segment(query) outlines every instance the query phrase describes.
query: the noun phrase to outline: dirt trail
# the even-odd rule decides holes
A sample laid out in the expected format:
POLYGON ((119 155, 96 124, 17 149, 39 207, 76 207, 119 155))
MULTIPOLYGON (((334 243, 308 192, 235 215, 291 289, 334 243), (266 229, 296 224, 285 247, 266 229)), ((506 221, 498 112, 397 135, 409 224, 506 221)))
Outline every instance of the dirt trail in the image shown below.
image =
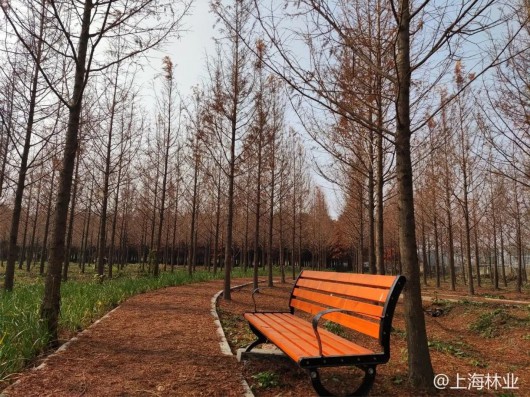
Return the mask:
POLYGON ((29 396, 243 396, 245 392, 241 378, 241 368, 233 356, 223 355, 219 345, 220 339, 210 311, 210 303, 213 295, 222 288, 222 281, 209 282, 168 288, 132 297, 110 314, 78 336, 66 349, 49 357, 42 368, 22 373, 17 383, 0 393, 2 397, 29 396))

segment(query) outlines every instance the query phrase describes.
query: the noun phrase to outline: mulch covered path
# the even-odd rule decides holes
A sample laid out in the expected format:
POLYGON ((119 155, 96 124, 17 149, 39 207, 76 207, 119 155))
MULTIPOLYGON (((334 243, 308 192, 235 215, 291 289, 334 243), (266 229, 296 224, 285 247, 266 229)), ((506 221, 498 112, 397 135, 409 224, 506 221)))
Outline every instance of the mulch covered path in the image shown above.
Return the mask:
MULTIPOLYGON (((219 344, 220 340, 210 309, 212 296, 222 288, 222 280, 204 283, 166 288, 130 298, 115 310, 81 334, 63 351, 49 357, 44 367, 36 370, 28 370, 21 375, 18 382, 4 391, 5 396, 233 396, 241 396, 245 394, 242 382, 240 365, 233 356, 223 355, 219 344)), ((237 280, 234 285, 242 282, 237 280)))

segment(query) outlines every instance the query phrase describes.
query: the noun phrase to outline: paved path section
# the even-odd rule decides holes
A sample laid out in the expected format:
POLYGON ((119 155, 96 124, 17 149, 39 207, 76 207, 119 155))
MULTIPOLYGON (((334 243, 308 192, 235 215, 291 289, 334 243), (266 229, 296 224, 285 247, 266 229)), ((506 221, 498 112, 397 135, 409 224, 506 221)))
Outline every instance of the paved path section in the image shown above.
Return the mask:
POLYGON ((220 339, 210 310, 212 296, 222 288, 222 280, 167 288, 130 298, 115 310, 82 333, 63 350, 49 357, 40 369, 26 371, 15 384, 5 390, 2 396, 162 396, 244 396, 245 392, 242 381, 240 365, 233 356, 224 355, 219 346, 220 339))

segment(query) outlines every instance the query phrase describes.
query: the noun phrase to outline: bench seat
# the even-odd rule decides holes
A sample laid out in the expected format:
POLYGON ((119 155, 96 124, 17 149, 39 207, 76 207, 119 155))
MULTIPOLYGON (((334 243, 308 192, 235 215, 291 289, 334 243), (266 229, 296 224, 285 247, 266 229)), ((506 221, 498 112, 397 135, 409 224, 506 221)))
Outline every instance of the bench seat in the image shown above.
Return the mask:
MULTIPOLYGON (((311 357, 320 360, 319 350, 317 340, 311 324, 309 322, 289 313, 245 313, 245 319, 262 333, 270 342, 274 344, 293 360, 298 363, 301 367, 311 366, 311 357)), ((330 359, 331 363, 333 357, 339 357, 344 359, 344 356, 374 356, 374 352, 319 327, 319 332, 322 344, 322 352, 325 357, 330 359)))

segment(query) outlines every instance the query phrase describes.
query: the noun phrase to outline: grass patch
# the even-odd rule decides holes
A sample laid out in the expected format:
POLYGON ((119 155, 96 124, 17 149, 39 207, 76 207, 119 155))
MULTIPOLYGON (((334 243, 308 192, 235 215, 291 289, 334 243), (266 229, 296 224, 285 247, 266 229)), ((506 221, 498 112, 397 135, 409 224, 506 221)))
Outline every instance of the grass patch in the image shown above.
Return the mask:
POLYGON ((445 315, 447 315, 455 306, 455 302, 444 299, 439 299, 435 302, 433 302, 433 305, 438 307, 439 308, 443 309, 444 316, 445 315))
POLYGON ((476 367, 481 368, 487 368, 488 366, 489 365, 485 362, 481 360, 475 358, 471 358, 473 359, 469 360, 469 364, 470 364, 476 367))
POLYGON ((2 292, 0 295, 0 382, 10 374, 16 372, 22 368, 34 357, 44 350, 49 340, 48 336, 39 317, 39 307, 43 292, 43 285, 27 285, 17 288, 16 292, 7 294, 2 292))
POLYGON ((485 302, 473 301, 466 298, 463 299, 458 301, 457 303, 466 306, 482 307, 486 304, 485 302))
POLYGON ((504 309, 496 309, 491 312, 481 314, 478 319, 469 326, 470 330, 478 333, 483 337, 488 338, 492 338, 500 335, 501 328, 512 326, 527 326, 530 322, 529 318, 522 319, 514 316, 504 309))
POLYGON ((399 374, 397 374, 391 378, 392 383, 399 386, 400 385, 405 383, 406 379, 403 375, 399 374))
POLYGON ((436 340, 432 340, 428 342, 428 346, 440 352, 448 354, 457 357, 470 357, 470 354, 465 350, 468 346, 463 342, 451 342, 436 340))
POLYGON ((263 388, 269 388, 276 387, 280 385, 280 381, 279 377, 275 372, 271 371, 264 371, 256 374, 251 377, 256 380, 258 387, 263 388))
POLYGON ((391 330, 391 334, 393 334, 402 339, 405 339, 406 337, 406 331, 401 329, 392 327, 391 330))
POLYGON ((497 299, 506 299, 504 295, 500 294, 494 294, 486 293, 482 295, 484 298, 497 299))
POLYGON ((328 321, 323 324, 323 328, 330 332, 334 333, 334 334, 342 337, 346 337, 346 333, 344 329, 341 325, 331 321, 328 321))
MULTIPOLYGON (((59 333, 64 337, 69 337, 83 329, 131 296, 165 287, 224 278, 224 272, 213 273, 198 269, 191 277, 185 269, 180 269, 172 273, 163 273, 157 278, 141 274, 134 265, 129 265, 126 273, 116 273, 116 277, 99 282, 90 272, 83 274, 75 273, 76 267, 72 266, 70 281, 61 284, 61 312, 59 322, 59 333)), ((14 291, 7 293, 0 290, 0 382, 7 380, 11 374, 19 371, 46 349, 49 339, 40 319, 39 311, 44 289, 44 281, 42 277, 29 273, 17 279, 14 291)), ((237 267, 232 274, 233 278, 249 276, 252 272, 245 273, 237 267)), ((266 274, 264 269, 259 275, 266 274)))

